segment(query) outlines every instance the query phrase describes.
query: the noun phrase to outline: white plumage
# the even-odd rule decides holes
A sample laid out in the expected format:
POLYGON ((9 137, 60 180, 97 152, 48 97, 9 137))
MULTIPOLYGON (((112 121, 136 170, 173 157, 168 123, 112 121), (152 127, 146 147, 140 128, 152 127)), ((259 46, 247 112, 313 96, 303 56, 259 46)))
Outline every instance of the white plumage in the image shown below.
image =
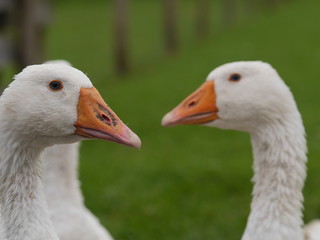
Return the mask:
POLYGON ((313 220, 304 227, 305 239, 306 240, 320 240, 320 220, 313 220))
POLYGON ((89 240, 93 239, 98 240, 112 240, 112 237, 100 223, 98 219, 86 208, 84 204, 77 173, 79 145, 77 142, 73 144, 62 144, 53 146, 46 149, 42 155, 44 162, 44 186, 45 194, 48 204, 50 216, 58 235, 61 240, 89 240))
POLYGON ((257 61, 252 62, 236 62, 223 65, 217 68, 210 73, 205 84, 187 98, 178 106, 163 118, 162 125, 169 126, 183 124, 202 124, 214 127, 244 131, 250 133, 254 157, 254 176, 252 180, 254 184, 253 195, 251 210, 242 240, 302 240, 304 236, 302 226, 302 207, 303 199, 302 190, 306 174, 306 168, 305 164, 307 160, 306 154, 307 150, 304 129, 301 117, 291 92, 277 73, 269 64, 257 61))
POLYGON ((131 130, 127 128, 105 103, 86 75, 73 67, 51 64, 29 66, 20 73, 4 92, 0 100, 0 198, 3 235, 1 239, 14 240, 57 240, 58 237, 49 216, 48 208, 43 191, 40 155, 43 149, 52 145, 71 143, 90 138, 114 141, 131 147, 140 147, 141 141, 131 130))

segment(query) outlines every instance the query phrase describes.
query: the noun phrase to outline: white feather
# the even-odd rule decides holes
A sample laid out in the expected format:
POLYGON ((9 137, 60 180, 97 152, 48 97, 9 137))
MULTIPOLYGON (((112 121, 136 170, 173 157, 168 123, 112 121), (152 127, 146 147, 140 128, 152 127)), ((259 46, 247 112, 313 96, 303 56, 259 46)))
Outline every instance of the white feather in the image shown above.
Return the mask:
POLYGON ((86 208, 84 204, 77 173, 78 161, 79 143, 73 144, 65 144, 57 145, 47 148, 43 153, 44 165, 44 185, 45 195, 48 203, 50 216, 56 231, 61 240, 89 240, 93 239, 98 240, 112 240, 112 237, 100 223, 98 219, 86 208))

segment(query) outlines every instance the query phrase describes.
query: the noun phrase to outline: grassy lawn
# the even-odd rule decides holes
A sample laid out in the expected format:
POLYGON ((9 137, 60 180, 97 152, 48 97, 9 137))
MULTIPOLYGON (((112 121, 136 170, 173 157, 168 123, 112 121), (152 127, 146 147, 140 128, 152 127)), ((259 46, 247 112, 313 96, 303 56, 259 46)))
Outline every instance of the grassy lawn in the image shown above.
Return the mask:
MULTIPOLYGON (((320 54, 319 1, 292 1, 274 11, 250 18, 242 14, 242 22, 226 29, 220 22, 213 24, 214 31, 210 37, 201 43, 196 41, 192 26, 192 3, 188 1, 181 3, 179 27, 182 44, 180 53, 170 59, 162 51, 161 1, 132 1, 131 11, 130 40, 132 65, 132 73, 125 77, 116 77, 113 71, 112 5, 108 1, 65 2, 61 1, 55 5, 54 21, 48 33, 48 59, 61 58, 69 60, 77 67, 87 73, 113 110, 139 135, 143 143, 141 150, 130 149, 111 143, 92 141, 84 142, 82 146, 80 175, 87 205, 99 218, 117 240, 174 240, 240 239, 246 223, 251 196, 252 156, 249 136, 245 133, 195 126, 186 126, 166 129, 159 126, 162 116, 202 83, 209 72, 217 66, 227 62, 239 60, 263 60, 271 63, 292 89, 303 117, 308 136, 309 148, 308 177, 305 189, 305 222, 320 216, 320 123, 319 104, 320 82, 320 54)), ((216 22, 220 15, 214 4, 212 20, 216 22)))

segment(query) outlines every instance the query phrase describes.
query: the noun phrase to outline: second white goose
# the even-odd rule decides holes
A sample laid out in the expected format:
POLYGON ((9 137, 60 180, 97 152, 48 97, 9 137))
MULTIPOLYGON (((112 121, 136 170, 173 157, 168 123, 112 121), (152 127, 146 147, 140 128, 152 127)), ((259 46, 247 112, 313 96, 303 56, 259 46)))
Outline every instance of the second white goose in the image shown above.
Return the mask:
POLYGON ((207 126, 244 131, 250 133, 254 157, 254 175, 253 179, 254 185, 251 209, 246 228, 241 240, 300 240, 304 238, 302 226, 302 208, 303 198, 302 191, 306 174, 306 148, 305 132, 301 117, 291 92, 277 73, 269 64, 257 61, 236 62, 223 65, 212 71, 203 85, 163 118, 162 126, 171 126, 185 124, 202 124, 207 126))
POLYGON ((102 226, 97 218, 86 208, 80 187, 80 182, 78 178, 78 164, 79 146, 78 142, 73 144, 62 144, 53 146, 48 148, 43 152, 42 157, 44 160, 44 172, 43 176, 45 195, 48 203, 50 218, 53 222, 54 227, 58 235, 60 240, 89 240, 93 239, 98 240, 112 240, 112 238, 108 231, 102 226))

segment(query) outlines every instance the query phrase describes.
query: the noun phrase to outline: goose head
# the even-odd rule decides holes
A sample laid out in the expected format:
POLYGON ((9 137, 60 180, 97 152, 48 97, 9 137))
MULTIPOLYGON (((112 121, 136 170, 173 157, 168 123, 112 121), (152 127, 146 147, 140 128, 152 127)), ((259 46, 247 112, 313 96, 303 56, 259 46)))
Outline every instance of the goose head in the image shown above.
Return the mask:
POLYGON ((70 66, 59 64, 43 64, 41 65, 33 65, 25 68, 22 72, 15 76, 14 81, 5 90, 0 100, 0 114, 6 116, 3 120, 2 125, 26 140, 38 139, 48 145, 66 143, 70 143, 86 139, 99 139, 114 142, 128 146, 139 148, 141 144, 139 137, 130 130, 119 118, 104 101, 87 76, 80 71, 70 66))
POLYGON ((266 123, 277 120, 281 120, 284 116, 288 116, 296 106, 290 91, 278 74, 269 64, 259 61, 242 61, 224 64, 213 70, 208 76, 205 82, 193 93, 184 100, 175 108, 163 117, 162 122, 162 126, 170 126, 188 124, 199 124, 226 129, 230 129, 251 132, 256 130, 266 123))

